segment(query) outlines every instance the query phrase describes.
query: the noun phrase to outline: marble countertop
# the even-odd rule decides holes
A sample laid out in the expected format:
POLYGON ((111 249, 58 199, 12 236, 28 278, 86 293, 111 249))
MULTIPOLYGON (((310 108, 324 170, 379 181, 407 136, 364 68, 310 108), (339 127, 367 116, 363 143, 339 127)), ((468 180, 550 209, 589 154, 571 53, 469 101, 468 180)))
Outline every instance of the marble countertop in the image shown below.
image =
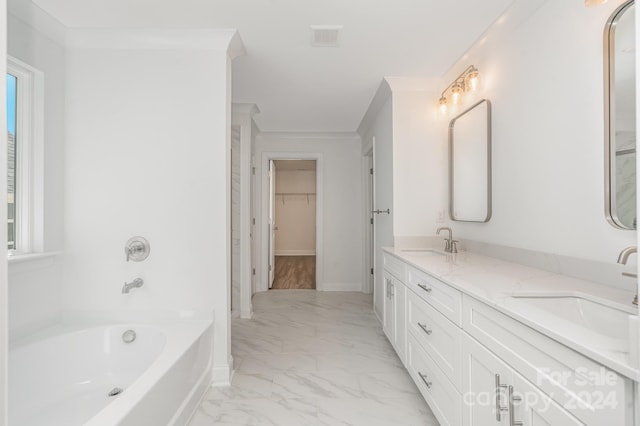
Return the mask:
POLYGON ((425 248, 442 254, 430 256, 419 255, 414 248, 410 250, 385 246, 384 251, 429 274, 468 295, 486 304, 524 324, 629 378, 640 382, 640 320, 637 308, 630 303, 636 293, 547 271, 465 251, 455 254, 446 254, 439 250, 425 248), (525 295, 579 296, 630 313, 628 320, 629 330, 627 339, 615 339, 596 332, 570 321, 559 318, 522 300, 514 297, 525 295))

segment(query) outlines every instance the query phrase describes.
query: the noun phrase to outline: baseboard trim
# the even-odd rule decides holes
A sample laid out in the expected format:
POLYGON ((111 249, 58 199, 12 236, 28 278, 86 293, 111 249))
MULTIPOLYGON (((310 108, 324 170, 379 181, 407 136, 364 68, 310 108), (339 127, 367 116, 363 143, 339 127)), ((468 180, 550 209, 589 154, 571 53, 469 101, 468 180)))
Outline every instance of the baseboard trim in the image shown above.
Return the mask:
POLYGON ((222 366, 214 366, 211 370, 211 386, 214 387, 230 386, 233 373, 233 368, 229 365, 224 365, 222 366))
POLYGON ((275 256, 314 256, 316 255, 316 251, 314 250, 278 250, 275 252, 275 256))
POLYGON ((362 292, 362 283, 323 283, 316 286, 316 289, 319 291, 354 292, 362 292))

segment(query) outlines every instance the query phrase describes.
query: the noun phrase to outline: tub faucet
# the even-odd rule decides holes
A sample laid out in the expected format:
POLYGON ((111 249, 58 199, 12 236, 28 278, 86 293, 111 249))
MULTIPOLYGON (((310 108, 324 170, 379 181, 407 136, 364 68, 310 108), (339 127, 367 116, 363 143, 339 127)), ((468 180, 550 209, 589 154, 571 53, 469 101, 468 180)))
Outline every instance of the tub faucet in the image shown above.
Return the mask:
POLYGON ((452 239, 452 232, 451 228, 447 227, 439 227, 436 232, 438 236, 442 230, 448 231, 448 238, 445 238, 445 247, 444 251, 448 253, 457 253, 457 248, 456 244, 458 241, 452 239))
POLYGON ((142 287, 144 283, 142 279, 140 278, 136 278, 131 282, 129 283, 125 282, 121 292, 124 294, 128 294, 132 288, 138 288, 142 287))
MULTIPOLYGON (((626 265, 628 259, 630 255, 637 252, 637 246, 629 246, 621 251, 618 258, 617 263, 621 264, 626 265)), ((622 275, 633 278, 637 278, 637 274, 633 273, 623 272, 622 275)), ((638 295, 636 294, 632 302, 634 305, 638 305, 638 295)))

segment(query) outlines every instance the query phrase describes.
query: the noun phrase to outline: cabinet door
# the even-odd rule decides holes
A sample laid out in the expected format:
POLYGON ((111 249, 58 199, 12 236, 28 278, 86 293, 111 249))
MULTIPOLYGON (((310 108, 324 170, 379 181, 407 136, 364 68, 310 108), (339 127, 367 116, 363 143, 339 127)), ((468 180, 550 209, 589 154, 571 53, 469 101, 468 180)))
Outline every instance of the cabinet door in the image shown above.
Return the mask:
POLYGON ((493 426, 502 425, 509 426, 509 414, 507 410, 507 390, 504 386, 511 383, 513 375, 511 369, 498 358, 478 343, 472 338, 465 334, 462 339, 463 357, 463 424, 467 426, 493 426))
POLYGON ((393 280, 392 294, 394 307, 394 346, 403 364, 406 364, 406 338, 407 334, 406 315, 406 286, 398 280, 393 280))
POLYGON ((585 424, 580 421, 550 398, 527 380, 518 374, 514 372, 513 385, 515 401, 513 401, 513 423, 521 422, 522 426, 552 426, 556 425, 569 426, 584 426, 585 424))
POLYGON ((394 343, 394 307, 392 295, 393 277, 386 271, 384 271, 383 279, 384 283, 384 289, 383 289, 385 297, 384 296, 383 323, 383 329, 387 337, 392 344, 394 343))

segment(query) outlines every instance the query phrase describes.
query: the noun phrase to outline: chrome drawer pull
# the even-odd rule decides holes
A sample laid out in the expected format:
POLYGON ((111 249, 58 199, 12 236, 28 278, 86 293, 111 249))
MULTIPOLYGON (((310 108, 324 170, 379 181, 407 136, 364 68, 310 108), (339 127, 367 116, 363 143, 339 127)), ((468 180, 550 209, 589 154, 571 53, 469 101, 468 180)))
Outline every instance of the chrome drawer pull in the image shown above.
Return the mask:
POLYGON ((427 287, 427 286, 422 284, 418 284, 418 287, 422 288, 422 289, 428 293, 431 293, 432 292, 432 288, 427 287))
POLYGON ((428 329, 427 328, 425 324, 422 324, 418 322, 419 327, 423 329, 423 330, 427 335, 431 335, 432 334, 432 330, 428 329))
POLYGON ((420 377, 423 381, 429 390, 432 386, 432 382, 428 382, 427 380, 427 376, 423 374, 420 372, 418 372, 418 373, 420 377))
POLYGON ((509 426, 523 426, 523 421, 515 421, 514 401, 520 401, 523 399, 519 396, 514 396, 513 391, 513 386, 508 386, 509 408, 509 426))
POLYGON ((501 389, 508 387, 500 383, 500 375, 495 373, 495 403, 496 421, 501 423, 502 417, 501 413, 509 410, 509 407, 501 407, 501 389))

